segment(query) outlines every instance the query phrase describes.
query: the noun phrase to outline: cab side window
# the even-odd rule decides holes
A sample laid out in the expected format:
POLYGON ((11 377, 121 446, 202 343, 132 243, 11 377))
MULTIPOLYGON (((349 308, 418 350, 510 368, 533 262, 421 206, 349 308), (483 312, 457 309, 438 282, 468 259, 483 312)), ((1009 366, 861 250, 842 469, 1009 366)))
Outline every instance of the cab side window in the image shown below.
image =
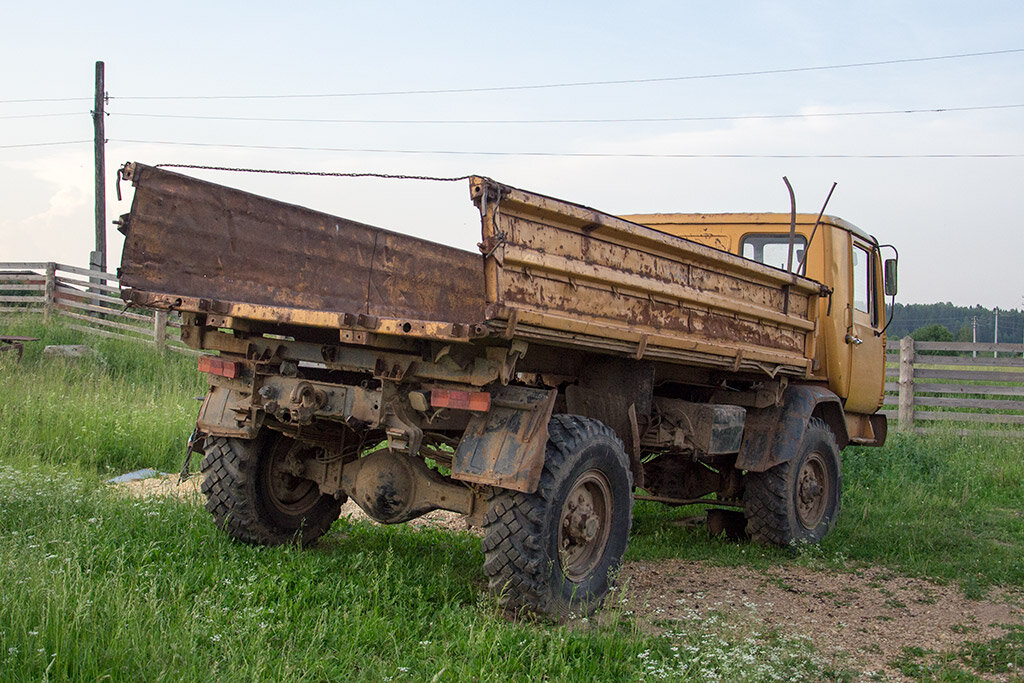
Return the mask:
POLYGON ((853 301, 854 309, 871 315, 871 324, 877 324, 874 285, 872 274, 873 273, 871 252, 859 244, 855 244, 852 252, 853 260, 853 301))

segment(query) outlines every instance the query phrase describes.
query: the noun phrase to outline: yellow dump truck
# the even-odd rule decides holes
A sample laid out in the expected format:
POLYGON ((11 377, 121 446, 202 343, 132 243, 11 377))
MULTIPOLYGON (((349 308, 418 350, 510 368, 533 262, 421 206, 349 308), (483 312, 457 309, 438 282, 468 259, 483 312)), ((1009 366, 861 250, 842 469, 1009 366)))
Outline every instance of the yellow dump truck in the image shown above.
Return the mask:
POLYGON ((485 572, 491 589, 507 606, 551 614, 588 613, 601 604, 627 546, 634 499, 677 505, 707 504, 709 526, 779 545, 818 541, 832 528, 841 506, 840 450, 849 444, 882 445, 886 418, 874 413, 882 402, 884 373, 884 292, 895 294, 895 263, 883 264, 877 241, 839 218, 771 215, 652 214, 620 217, 473 176, 469 194, 481 215, 480 253, 466 252, 137 163, 128 163, 120 173, 136 187, 131 211, 119 221, 126 236, 120 273, 126 303, 182 313, 181 341, 203 352, 198 365, 210 378, 189 449, 202 453, 203 491, 216 524, 238 541, 257 544, 310 543, 327 531, 348 498, 379 523, 401 523, 435 509, 453 510, 484 529, 485 572))

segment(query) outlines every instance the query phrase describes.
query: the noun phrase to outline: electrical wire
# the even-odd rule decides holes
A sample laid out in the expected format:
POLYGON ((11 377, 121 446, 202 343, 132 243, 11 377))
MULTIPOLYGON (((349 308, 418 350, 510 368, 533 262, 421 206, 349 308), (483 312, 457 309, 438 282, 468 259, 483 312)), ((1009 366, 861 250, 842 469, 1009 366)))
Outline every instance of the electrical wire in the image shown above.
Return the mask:
POLYGON ((50 113, 31 114, 11 115, 0 115, 0 119, 23 119, 46 118, 58 117, 81 116, 89 112, 78 112, 50 113))
POLYGON ((659 83, 783 74, 859 68, 1011 54, 1024 52, 1024 48, 1009 49, 911 58, 882 60, 826 65, 755 70, 679 76, 553 83, 526 85, 463 87, 408 90, 374 91, 308 94, 197 95, 111 96, 110 100, 244 100, 335 98, 408 95, 460 94, 490 92, 518 91, 633 84, 659 83))
POLYGON ((83 101, 93 101, 94 97, 64 97, 62 98, 41 98, 19 99, 10 99, 0 100, 0 104, 40 103, 66 102, 83 101))
MULTIPOLYGON (((331 98, 379 96, 471 93, 549 89, 672 82, 784 74, 860 68, 1015 54, 1024 52, 1024 48, 1007 49, 909 58, 868 61, 838 64, 768 69, 661 77, 585 81, 501 86, 488 86, 432 89, 300 94, 198 95, 107 96, 108 100, 195 100, 331 98)), ((21 98, 0 100, 0 104, 43 103, 59 102, 92 101, 93 97, 55 97, 51 98, 21 98)))
POLYGON ((555 157, 564 158, 654 158, 677 159, 944 159, 963 159, 968 158, 985 159, 1024 158, 1024 153, 966 153, 908 154, 754 154, 732 153, 717 154, 699 153, 626 153, 604 152, 562 152, 470 150, 435 150, 317 147, 290 145, 258 145, 128 139, 110 139, 109 142, 124 144, 144 144, 212 148, 299 151, 317 151, 349 153, 426 155, 483 156, 555 157))
POLYGON ((1003 104, 954 107, 937 107, 931 108, 799 113, 702 116, 612 118, 554 119, 382 119, 261 117, 243 116, 195 115, 126 112, 111 112, 111 116, 120 117, 197 120, 209 120, 284 123, 396 124, 453 124, 464 125, 487 124, 592 124, 617 123, 701 122, 812 118, 869 116, 932 113, 941 113, 1024 108, 1024 104, 1003 104))
POLYGON ((28 148, 33 147, 39 147, 54 146, 92 143, 94 140, 77 140, 73 141, 62 141, 54 142, 32 143, 28 143, 4 145, 0 145, 0 149, 28 148))

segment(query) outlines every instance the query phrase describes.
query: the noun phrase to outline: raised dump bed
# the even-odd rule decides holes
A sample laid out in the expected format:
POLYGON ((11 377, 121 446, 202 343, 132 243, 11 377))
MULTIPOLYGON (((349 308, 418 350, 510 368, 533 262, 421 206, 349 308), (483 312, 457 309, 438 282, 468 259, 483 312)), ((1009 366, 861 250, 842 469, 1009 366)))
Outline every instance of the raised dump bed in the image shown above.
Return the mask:
POLYGON ((475 254, 144 165, 128 164, 122 174, 136 186, 131 214, 122 227, 126 236, 120 276, 129 303, 223 316, 225 328, 237 320, 335 330, 351 335, 369 332, 406 336, 471 341, 494 335, 636 358, 778 375, 805 376, 809 371, 820 285, 812 281, 591 209, 476 177, 470 180, 471 197, 482 213, 482 254, 475 254))

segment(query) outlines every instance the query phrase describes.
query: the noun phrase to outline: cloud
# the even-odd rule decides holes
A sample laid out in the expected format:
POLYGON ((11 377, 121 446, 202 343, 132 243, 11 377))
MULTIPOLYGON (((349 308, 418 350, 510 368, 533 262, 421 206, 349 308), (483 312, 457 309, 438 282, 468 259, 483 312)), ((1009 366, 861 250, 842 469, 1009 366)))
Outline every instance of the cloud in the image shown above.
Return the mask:
POLYGON ((0 222, 0 237, 3 241, 5 260, 50 261, 84 264, 94 241, 92 202, 92 178, 86 153, 62 152, 25 161, 9 161, 4 166, 2 175, 17 178, 17 186, 21 188, 19 200, 0 222))

